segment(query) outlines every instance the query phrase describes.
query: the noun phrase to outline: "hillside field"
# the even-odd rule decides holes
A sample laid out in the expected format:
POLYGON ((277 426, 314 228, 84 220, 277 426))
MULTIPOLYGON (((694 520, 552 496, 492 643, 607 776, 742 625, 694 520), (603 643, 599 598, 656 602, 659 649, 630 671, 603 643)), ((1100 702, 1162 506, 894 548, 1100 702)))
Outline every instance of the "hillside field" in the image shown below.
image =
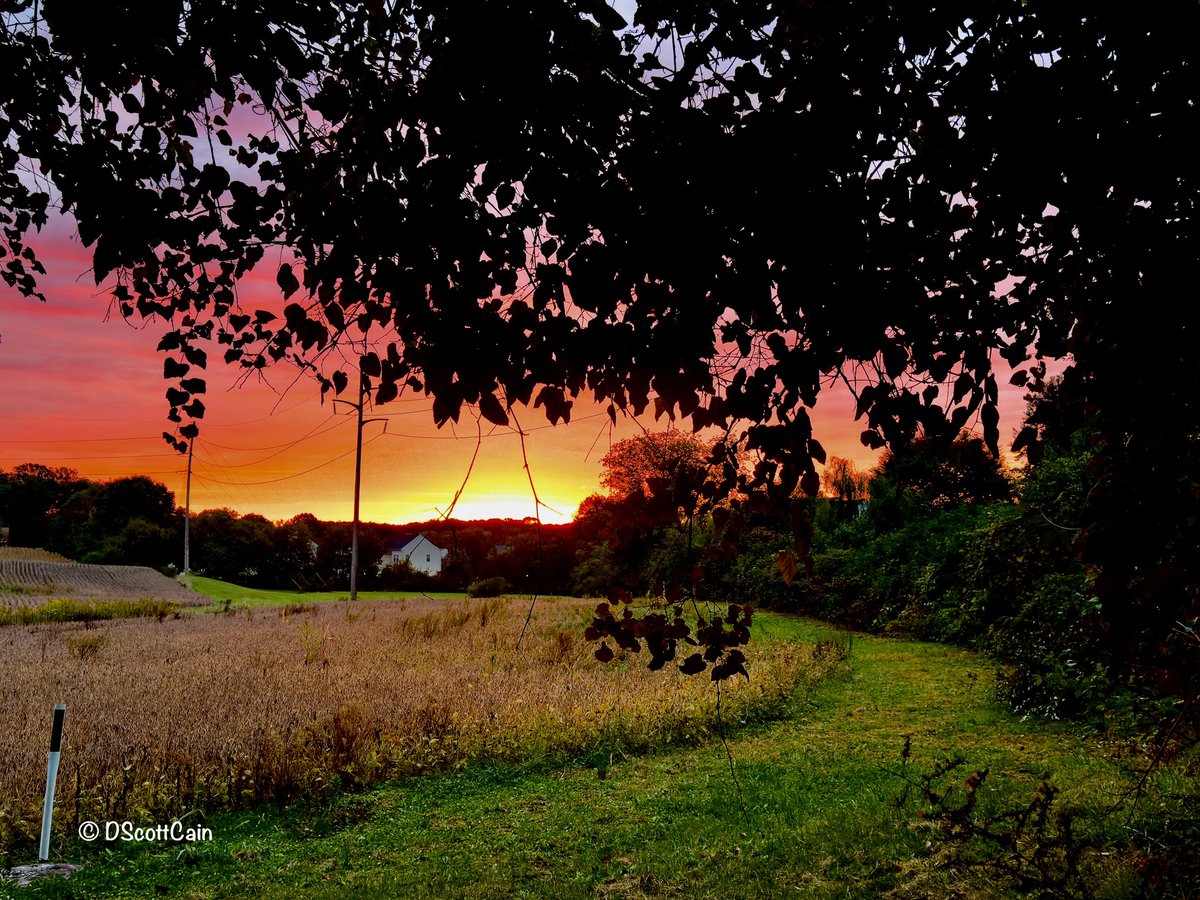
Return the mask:
POLYGON ((202 606, 212 602, 207 596, 195 592, 151 568, 137 566, 93 565, 73 562, 46 552, 21 548, 0 548, 0 601, 0 605, 8 608, 35 606, 53 599, 67 599, 80 602, 155 600, 187 606, 202 606))

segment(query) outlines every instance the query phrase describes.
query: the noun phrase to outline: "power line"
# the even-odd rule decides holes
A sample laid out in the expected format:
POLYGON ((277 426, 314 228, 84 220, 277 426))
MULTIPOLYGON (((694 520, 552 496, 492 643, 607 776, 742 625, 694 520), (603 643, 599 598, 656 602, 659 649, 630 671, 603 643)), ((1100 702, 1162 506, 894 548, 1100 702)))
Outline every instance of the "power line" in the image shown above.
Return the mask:
POLYGON ((277 411, 273 411, 263 416, 239 422, 227 423, 206 423, 206 427, 216 427, 221 428, 234 427, 238 427, 263 421, 285 414, 305 404, 313 402, 311 397, 302 399, 296 403, 282 410, 277 411))
MULTIPOLYGON (((331 459, 305 470, 273 479, 251 482, 236 482, 210 478, 194 473, 194 477, 210 483, 240 487, 256 486, 276 483, 305 475, 330 465, 354 453, 355 449, 353 448, 331 459)), ((384 435, 380 434, 364 442, 364 446, 368 445, 384 435)))
POLYGON ((320 422, 301 437, 289 442, 259 447, 234 447, 223 445, 207 439, 198 439, 202 444, 234 452, 250 452, 267 450, 288 449, 307 439, 320 436, 336 429, 350 420, 346 417, 332 415, 320 422), (333 425, 322 431, 316 431, 333 419, 337 420, 333 425))
POLYGON ((6 439, 0 438, 0 443, 13 444, 48 444, 71 443, 93 443, 150 440, 162 441, 162 434, 158 434, 150 436, 138 436, 95 438, 61 439, 54 438, 44 439, 6 439))
MULTIPOLYGON (((256 508, 261 508, 259 492, 254 488, 240 487, 244 481, 244 476, 234 473, 230 473, 229 477, 235 480, 238 487, 235 491, 224 485, 214 484, 208 485, 208 489, 215 491, 228 500, 228 504, 232 506, 239 506, 247 504, 256 508)), ((224 453, 218 448, 214 447, 210 449, 210 454, 215 456, 219 462, 214 465, 219 468, 227 464, 224 453)), ((203 465, 206 461, 202 459, 197 462, 203 465)), ((194 467, 193 474, 198 475, 194 467)))
POLYGON ((145 424, 145 418, 138 418, 118 419, 106 417, 101 418, 48 415, 24 415, 4 413, 3 418, 7 419, 58 422, 85 422, 102 423, 145 424))
POLYGON ((140 470, 129 472, 112 472, 96 473, 90 474, 86 472, 78 472, 80 477, 88 480, 111 479, 155 475, 184 475, 184 469, 178 469, 176 470, 152 470, 150 471, 140 470))
MULTIPOLYGON (((55 422, 79 422, 145 424, 145 418, 127 418, 123 419, 48 415, 22 415, 5 413, 3 417, 7 419, 55 422)), ((221 428, 240 427, 278 417, 312 402, 312 398, 305 398, 281 410, 269 413, 265 415, 238 422, 221 423, 217 422, 205 422, 205 428, 221 428)))
POLYGON ((373 410, 372 415, 378 418, 391 418, 405 416, 428 414, 432 412, 432 404, 424 408, 408 410, 401 412, 384 413, 373 410))
POLYGON ((49 461, 53 462, 68 461, 102 460, 113 459, 148 459, 176 457, 176 453, 164 453, 152 454, 148 453, 146 454, 132 454, 122 455, 100 456, 68 457, 61 456, 49 457, 39 456, 39 461, 49 461))

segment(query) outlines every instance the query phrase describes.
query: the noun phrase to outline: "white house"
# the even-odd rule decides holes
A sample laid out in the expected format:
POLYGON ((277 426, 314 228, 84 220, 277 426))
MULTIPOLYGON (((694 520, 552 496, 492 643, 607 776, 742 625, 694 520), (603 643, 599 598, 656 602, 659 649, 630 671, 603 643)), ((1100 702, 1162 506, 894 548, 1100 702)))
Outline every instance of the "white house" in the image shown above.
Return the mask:
POLYGON ((449 551, 438 547, 422 535, 401 535, 392 542, 391 550, 380 560, 380 568, 406 561, 417 571, 430 575, 437 575, 441 573, 443 561, 449 551))

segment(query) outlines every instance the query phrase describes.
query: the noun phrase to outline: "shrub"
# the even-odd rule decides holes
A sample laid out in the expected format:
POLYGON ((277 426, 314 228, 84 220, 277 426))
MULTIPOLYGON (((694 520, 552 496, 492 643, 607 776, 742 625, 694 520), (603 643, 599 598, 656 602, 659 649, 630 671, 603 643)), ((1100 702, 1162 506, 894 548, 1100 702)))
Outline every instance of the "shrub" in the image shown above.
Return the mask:
POLYGON ((711 594, 724 602, 781 609, 795 609, 801 604, 802 592, 799 578, 790 585, 782 579, 776 564, 780 551, 791 545, 788 536, 768 528, 754 526, 743 536, 737 557, 717 568, 711 594))
POLYGON ((414 568, 408 560, 401 560, 400 562, 391 564, 381 570, 378 577, 377 586, 380 590, 391 591, 409 591, 424 592, 433 589, 433 577, 414 568))
POLYGON ((476 580, 469 585, 467 589, 468 596, 473 598, 492 597, 497 597, 509 590, 509 583, 502 577, 496 576, 489 578, 476 580))
POLYGON ((815 554, 813 574, 803 586, 803 604, 808 610, 827 619, 875 631, 899 631, 923 638, 966 641, 987 627, 964 609, 964 561, 978 534, 1016 515, 1014 506, 1003 504, 990 507, 967 506, 912 518, 905 526, 876 535, 874 539, 861 543, 861 524, 834 534, 854 539, 852 547, 831 547, 815 554))
POLYGON ((107 642, 107 633, 95 635, 77 635, 66 639, 66 645, 69 653, 81 660, 85 660, 97 655, 107 642))
POLYGON ((1081 570, 1071 574, 1049 574, 1038 580, 1017 612, 993 622, 985 646, 1004 662, 997 692, 1016 710, 1054 718, 1104 717, 1119 686, 1111 683, 1098 640, 1099 604, 1081 570))

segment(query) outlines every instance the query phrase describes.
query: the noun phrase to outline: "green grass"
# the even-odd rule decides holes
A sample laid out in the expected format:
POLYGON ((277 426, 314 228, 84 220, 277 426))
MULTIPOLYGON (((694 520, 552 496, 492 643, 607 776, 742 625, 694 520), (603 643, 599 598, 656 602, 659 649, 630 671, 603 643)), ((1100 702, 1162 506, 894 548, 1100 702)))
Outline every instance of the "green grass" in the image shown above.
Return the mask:
POLYGON ((152 598, 141 598, 137 600, 80 600, 69 598, 58 598, 38 605, 13 608, 0 607, 0 626, 23 626, 57 622, 87 622, 125 618, 141 617, 162 619, 180 613, 180 604, 152 598))
MULTIPOLYGON (((475 767, 461 774, 405 779, 363 794, 336 795, 323 803, 210 817, 214 841, 186 846, 70 845, 65 857, 88 865, 68 881, 44 882, 21 892, 21 897, 344 897, 866 897, 879 896, 1022 896, 987 868, 937 868, 933 833, 919 821, 920 793, 898 806, 905 780, 950 754, 963 754, 969 766, 949 781, 960 786, 967 772, 985 766, 991 771, 980 793, 980 808, 1001 808, 1027 801, 1045 772, 1061 790, 1063 802, 1096 815, 1130 784, 1128 774, 1099 754, 1091 736, 1063 725, 1020 721, 993 703, 991 664, 963 650, 922 643, 855 636, 849 671, 799 693, 783 720, 739 729, 729 740, 738 780, 720 743, 610 760, 475 767), (901 765, 905 735, 911 737, 912 757, 901 765)), ((1138 896, 1137 881, 1120 852, 1091 862, 1098 897, 1138 896)), ((813 641, 833 637, 822 625, 774 616, 756 616, 758 635, 813 641)), ((1093 828, 1110 839, 1125 823, 1109 816, 1093 828)))
MULTIPOLYGON (((306 592, 242 587, 232 583, 190 574, 182 580, 192 589, 213 599, 214 606, 197 609, 197 611, 218 611, 224 608, 224 601, 230 601, 231 608, 240 608, 266 606, 282 606, 303 603, 347 601, 349 595, 347 591, 306 592)), ((369 600, 428 597, 436 599, 462 599, 466 594, 453 592, 438 592, 434 593, 387 591, 363 591, 358 594, 359 599, 369 600)))

